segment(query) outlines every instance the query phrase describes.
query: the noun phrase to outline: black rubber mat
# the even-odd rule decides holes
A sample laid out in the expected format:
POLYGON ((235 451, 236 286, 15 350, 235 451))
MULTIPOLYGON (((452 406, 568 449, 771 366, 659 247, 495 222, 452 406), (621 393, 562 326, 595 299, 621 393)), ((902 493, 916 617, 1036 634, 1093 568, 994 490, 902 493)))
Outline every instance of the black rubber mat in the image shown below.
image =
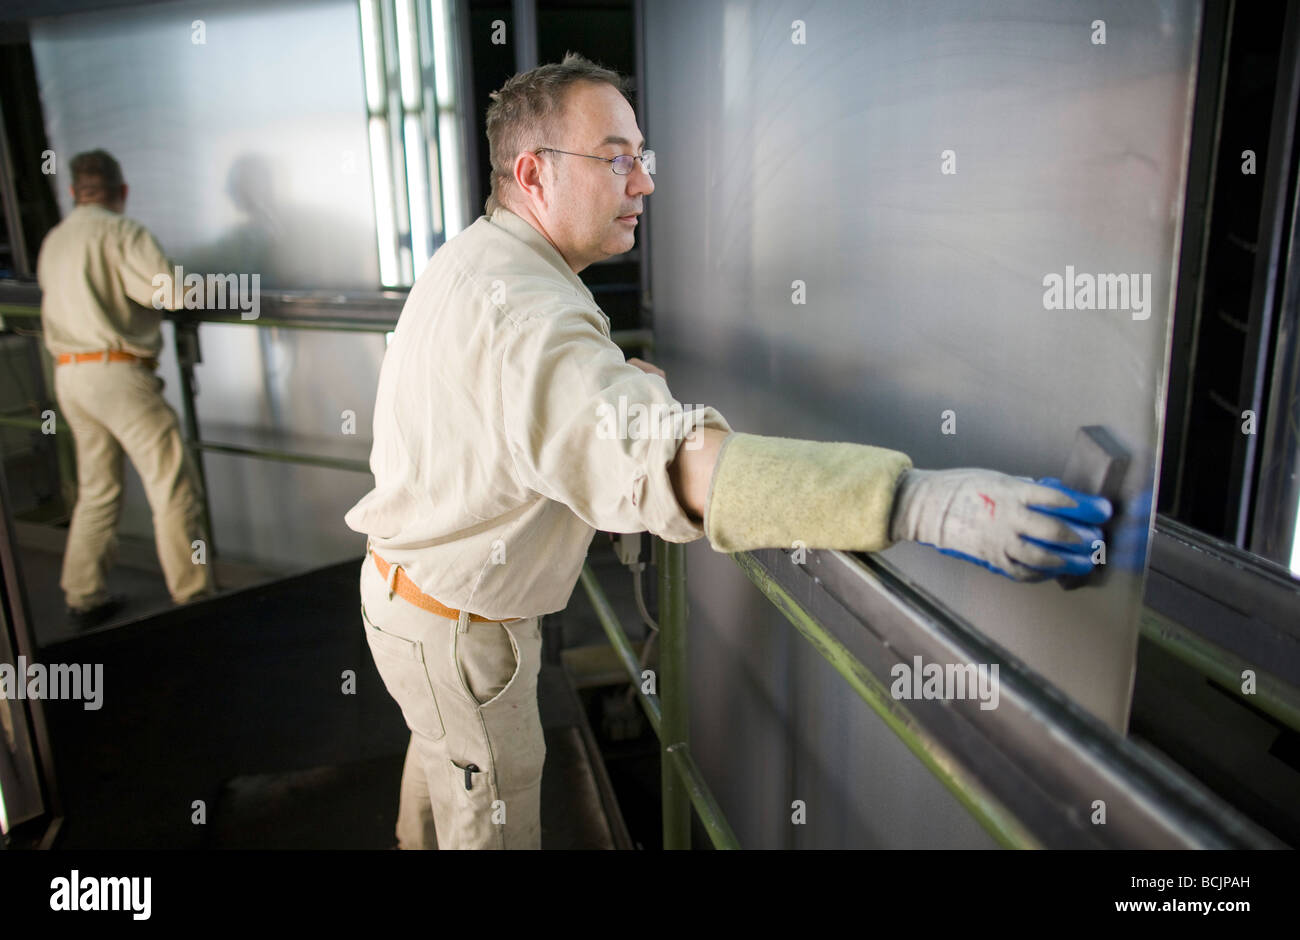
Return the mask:
MULTIPOLYGON (((358 612, 359 559, 198 603, 43 647, 45 662, 102 666, 102 708, 87 711, 77 700, 45 703, 66 819, 60 845, 71 848, 148 847, 391 848, 407 729, 373 666, 358 612)), ((545 665, 539 683, 539 702, 549 750, 543 786, 544 847, 610 847, 616 840, 600 799, 582 727, 583 713, 559 666, 545 665)))

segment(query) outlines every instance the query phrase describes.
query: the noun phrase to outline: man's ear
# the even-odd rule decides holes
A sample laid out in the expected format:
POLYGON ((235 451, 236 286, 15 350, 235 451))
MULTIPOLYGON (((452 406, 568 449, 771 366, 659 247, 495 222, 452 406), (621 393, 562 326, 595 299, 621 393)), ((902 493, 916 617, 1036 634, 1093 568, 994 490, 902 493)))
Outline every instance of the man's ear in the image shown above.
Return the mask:
POLYGON ((530 152, 524 152, 518 156, 515 166, 515 182, 524 197, 530 196, 544 203, 546 200, 542 177, 544 170, 543 162, 537 155, 530 152))

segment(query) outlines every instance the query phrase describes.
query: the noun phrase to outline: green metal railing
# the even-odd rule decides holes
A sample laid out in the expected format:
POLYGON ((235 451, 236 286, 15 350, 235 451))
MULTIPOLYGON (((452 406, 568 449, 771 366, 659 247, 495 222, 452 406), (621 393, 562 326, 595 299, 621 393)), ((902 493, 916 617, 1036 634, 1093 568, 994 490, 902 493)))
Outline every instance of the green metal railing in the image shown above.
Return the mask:
POLYGON ((848 684, 1003 848, 1041 848, 1041 844, 996 797, 952 757, 937 739, 926 731, 865 665, 840 640, 818 621, 748 553, 739 553, 732 556, 749 578, 848 684))
POLYGON ((624 666, 651 725, 660 740, 663 823, 663 845, 665 849, 689 849, 691 845, 691 807, 695 809, 715 848, 740 849, 740 845, 688 750, 689 722, 686 665, 686 621, 685 546, 653 539, 659 574, 659 631, 660 665, 654 684, 658 692, 647 692, 642 670, 628 636, 588 564, 583 567, 580 580, 601 625, 624 666))
MULTIPOLYGON (((685 547, 654 539, 659 568, 660 600, 659 623, 660 666, 657 677, 659 695, 645 691, 641 666, 628 638, 589 565, 583 568, 580 580, 599 620, 629 676, 660 743, 663 816, 663 844, 665 849, 691 848, 690 807, 694 807, 715 848, 732 850, 741 846, 690 753, 686 643, 685 547)), ((748 552, 731 555, 748 577, 903 742, 951 792, 1000 845, 1010 848, 1039 848, 1042 844, 971 774, 955 761, 932 735, 928 734, 851 651, 794 599, 748 552)))
MULTIPOLYGON (((588 564, 582 567, 581 583, 660 743, 664 849, 690 849, 693 808, 715 849, 738 849, 740 844, 690 752, 687 661, 687 601, 684 545, 652 538, 659 575, 659 666, 649 684, 628 635, 588 564)), ((893 698, 868 667, 802 605, 750 553, 736 553, 731 558, 767 598, 1002 847, 1041 848, 1040 841, 893 698)), ((195 357, 188 332, 204 321, 302 329, 389 332, 397 321, 261 318, 249 321, 221 317, 179 325, 176 332, 187 442, 202 473, 202 450, 366 473, 366 461, 296 453, 273 448, 206 442, 200 438, 192 382, 195 357)), ((1190 632, 1145 610, 1141 627, 1144 636, 1228 687, 1235 685, 1242 665, 1190 632)), ((1292 728, 1300 728, 1300 703, 1280 684, 1265 676, 1256 702, 1292 728)), ((654 341, 648 330, 616 331, 612 338, 621 347, 649 351, 654 341)), ((40 428, 39 418, 0 413, 0 426, 40 428)), ((40 311, 27 305, 0 304, 0 316, 38 317, 40 311)), ((204 512, 208 519, 205 485, 204 512)))
MULTIPOLYGON (((185 445, 190 453, 200 478, 203 527, 206 534, 209 558, 216 556, 205 472, 202 453, 210 452, 363 473, 369 472, 368 462, 360 459, 316 455, 270 447, 260 447, 202 440, 197 416, 194 367, 198 361, 197 329, 203 323, 340 332, 388 333, 396 328, 397 318, 351 318, 340 314, 318 315, 301 314, 293 317, 259 317, 247 320, 230 313, 201 314, 188 312, 165 317, 174 321, 175 351, 181 374, 180 391, 185 445)), ((653 334, 648 330, 612 331, 611 338, 622 349, 636 349, 647 355, 653 347, 653 334)), ((37 303, 0 303, 0 316, 40 321, 40 311, 37 303)), ((0 415, 0 426, 39 430, 42 425, 41 419, 27 415, 0 415)), ((60 436, 60 474, 66 478, 60 481, 66 490, 72 481, 66 477, 73 472, 70 450, 66 445, 71 435, 60 436)), ((56 414, 56 431, 68 431, 52 394, 46 396, 56 414)), ((40 355, 47 361, 46 378, 49 374, 48 355, 42 347, 40 355)))
POLYGON ((1243 703, 1267 713, 1294 731, 1300 731, 1300 693, 1286 682, 1153 610, 1144 607, 1141 612, 1140 629, 1141 636, 1192 668, 1243 703), (1256 687, 1249 695, 1242 691, 1243 674, 1248 670, 1256 674, 1256 687))
MULTIPOLYGON (((685 562, 685 547, 655 539, 654 544, 660 579, 658 694, 645 691, 641 666, 632 645, 589 566, 583 568, 580 580, 612 645, 623 664, 660 743, 661 760, 664 849, 691 848, 691 806, 717 849, 741 848, 736 837, 692 757, 689 746, 685 562)), ((1003 848, 1042 848, 1041 840, 897 701, 878 677, 774 577, 754 555, 743 551, 731 557, 762 593, 1003 848)), ((1140 629, 1143 636, 1230 690, 1237 691, 1246 664, 1183 627, 1143 607, 1140 629)), ((1253 703, 1292 728, 1300 728, 1300 703, 1290 686, 1266 673, 1260 673, 1253 703)))

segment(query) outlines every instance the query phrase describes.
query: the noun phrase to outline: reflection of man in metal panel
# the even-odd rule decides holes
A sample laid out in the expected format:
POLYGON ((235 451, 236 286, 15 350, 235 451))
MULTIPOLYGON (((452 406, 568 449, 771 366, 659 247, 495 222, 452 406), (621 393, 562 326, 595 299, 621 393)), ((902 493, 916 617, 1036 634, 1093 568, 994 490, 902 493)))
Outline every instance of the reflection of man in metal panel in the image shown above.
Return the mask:
POLYGON ((122 215, 127 191, 118 162, 100 149, 79 155, 71 161, 73 211, 45 237, 38 260, 45 345, 56 360, 55 387, 60 408, 75 440, 78 472, 78 496, 69 529, 61 583, 73 621, 83 627, 103 622, 124 600, 106 592, 106 575, 116 551, 116 526, 120 515, 125 451, 140 475, 152 511, 158 555, 170 595, 177 604, 214 591, 209 565, 194 563, 192 542, 202 537, 199 483, 180 436, 177 416, 161 395, 162 381, 154 373, 161 344, 161 317, 155 301, 173 310, 180 306, 181 285, 172 281, 173 270, 154 237, 146 228, 122 215), (162 289, 154 282, 157 275, 167 276, 162 289))
POLYGON ((1076 543, 1084 534, 1025 505, 1073 506, 1064 493, 986 470, 914 472, 906 455, 881 448, 739 434, 710 406, 683 411, 657 367, 625 357, 610 338, 609 321, 577 274, 590 263, 630 250, 654 169, 621 78, 575 55, 510 79, 493 97, 487 120, 493 175, 487 214, 439 249, 409 295, 380 371, 371 462, 377 485, 345 516, 349 527, 370 537, 361 573, 362 616, 377 667, 412 731, 401 788, 397 834, 402 847, 536 848, 540 845, 539 792, 545 751, 536 698, 540 648, 539 617, 566 606, 595 530, 654 533, 676 543, 706 536, 718 551, 793 545, 877 551, 897 539, 922 539, 1026 581, 1061 572, 1061 558, 1040 543, 1076 543), (668 417, 621 423, 612 417, 635 412, 668 417))

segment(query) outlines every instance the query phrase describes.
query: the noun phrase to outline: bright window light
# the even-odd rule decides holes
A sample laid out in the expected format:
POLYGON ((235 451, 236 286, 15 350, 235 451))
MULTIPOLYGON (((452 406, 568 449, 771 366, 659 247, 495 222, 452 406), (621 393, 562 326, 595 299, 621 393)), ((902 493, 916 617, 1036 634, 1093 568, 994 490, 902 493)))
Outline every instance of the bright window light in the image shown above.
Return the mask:
POLYGON ((432 236, 429 217, 429 195, 426 184, 427 174, 424 162, 424 135, 419 114, 408 114, 404 121, 404 135, 413 268, 414 277, 418 278, 428 259, 432 236))
POLYGON ((402 101, 404 109, 409 111, 418 110, 420 106, 420 70, 414 24, 412 18, 411 0, 395 0, 395 20, 402 101))
POLYGON ((390 166, 386 122, 381 118, 372 117, 369 123, 372 175, 375 201, 377 236, 381 281, 385 287, 398 284, 399 272, 396 245, 397 238, 393 208, 394 197, 390 166))
POLYGON ((384 89, 382 41, 379 35, 376 0, 359 0, 363 59, 366 89, 367 107, 372 114, 383 111, 384 106, 384 89))
POLYGON ((455 61, 451 38, 454 34, 451 6, 444 0, 430 0, 439 138, 440 144, 439 172, 443 197, 444 237, 450 239, 460 232, 465 225, 462 214, 463 178, 460 156, 461 152, 458 121, 455 108, 458 95, 453 80, 455 61))

